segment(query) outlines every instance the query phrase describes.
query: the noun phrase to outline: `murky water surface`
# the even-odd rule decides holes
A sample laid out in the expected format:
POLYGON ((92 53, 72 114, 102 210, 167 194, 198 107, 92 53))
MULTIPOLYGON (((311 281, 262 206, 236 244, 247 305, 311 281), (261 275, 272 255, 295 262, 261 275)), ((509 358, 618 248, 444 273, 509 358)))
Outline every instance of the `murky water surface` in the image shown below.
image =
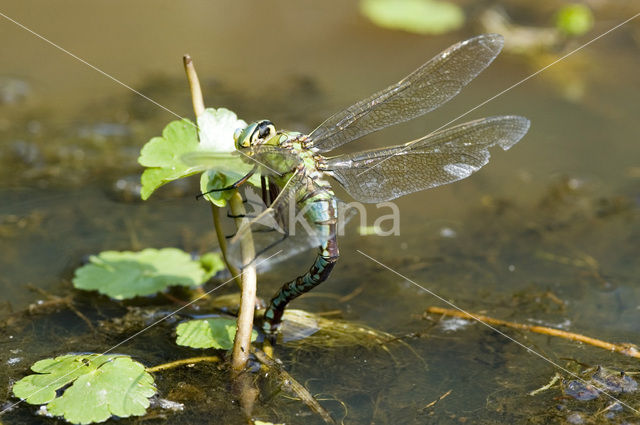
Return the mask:
MULTIPOLYGON (((393 237, 360 236, 353 230, 341 239, 341 259, 328 282, 293 305, 396 335, 399 339, 379 347, 374 344, 309 346, 292 344, 276 349, 288 371, 314 394, 339 422, 358 424, 563 423, 640 423, 639 417, 588 385, 605 385, 611 395, 639 410, 637 360, 579 343, 501 327, 504 336, 476 322, 423 314, 429 306, 449 307, 439 297, 467 311, 525 324, 549 326, 613 342, 640 343, 640 154, 638 112, 640 22, 632 22, 464 118, 517 113, 532 121, 530 133, 508 153, 496 152, 486 168, 465 181, 398 199, 401 234, 393 237), (547 390, 529 394, 549 383, 557 372, 561 378, 547 390)), ((174 306, 165 299, 147 299, 123 304, 73 290, 69 280, 90 253, 173 246, 198 254, 216 248, 208 206, 194 200, 196 181, 169 184, 144 203, 135 196, 140 168, 135 162, 141 146, 175 117, 4 19, 0 24, 0 53, 0 175, 0 304, 3 312, 0 345, 2 407, 13 400, 9 388, 38 359, 71 352, 101 352, 142 328, 147 320, 130 313, 133 306, 169 313, 174 306), (40 290, 69 299, 73 305, 46 297, 40 290), (94 334, 76 312, 82 313, 97 328, 94 334), (136 320, 113 322, 127 313, 136 320)), ((190 52, 200 73, 207 105, 228 107, 248 121, 269 117, 278 126, 307 132, 333 112, 403 76, 449 44, 482 31, 473 19, 462 32, 446 36, 424 37, 377 29, 358 15, 355 3, 337 2, 123 2, 94 3, 21 1, 6 5, 2 11, 179 114, 191 118, 189 94, 182 74, 181 55, 190 52)), ((560 56, 561 52, 528 57, 505 53, 452 102, 425 117, 352 143, 347 151, 405 142, 441 126, 560 56)), ((181 413, 155 408, 151 412, 157 423, 210 423, 212 416, 222 423, 243 423, 242 415, 230 398, 228 376, 215 366, 198 366, 165 373, 157 380, 161 397, 187 405, 181 413)), ((149 365, 203 353, 173 344, 174 321, 156 326, 118 349, 149 365)), ((255 417, 289 423, 322 423, 304 405, 265 388, 255 410, 255 417)), ((259 294, 266 299, 286 280, 309 267, 311 252, 276 265, 259 278, 259 294)), ((575 47, 634 14, 631 2, 597 10, 595 29, 575 47)), ((541 3, 538 12, 516 1, 507 7, 529 25, 545 25, 552 8, 541 3)), ((32 406, 21 405, 2 417, 2 423, 42 423, 32 406)), ((388 209, 368 209, 368 226, 388 209)))

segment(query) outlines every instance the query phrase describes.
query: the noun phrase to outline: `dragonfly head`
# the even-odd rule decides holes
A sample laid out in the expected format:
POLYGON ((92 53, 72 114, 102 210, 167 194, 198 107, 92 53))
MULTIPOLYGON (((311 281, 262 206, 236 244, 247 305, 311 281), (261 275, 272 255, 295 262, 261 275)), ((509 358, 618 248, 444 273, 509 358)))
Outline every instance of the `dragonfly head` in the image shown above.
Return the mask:
POLYGON ((234 134, 234 138, 236 149, 249 148, 249 147, 265 143, 269 139, 276 135, 276 129, 272 122, 267 120, 260 120, 252 123, 243 129, 237 129, 234 134))

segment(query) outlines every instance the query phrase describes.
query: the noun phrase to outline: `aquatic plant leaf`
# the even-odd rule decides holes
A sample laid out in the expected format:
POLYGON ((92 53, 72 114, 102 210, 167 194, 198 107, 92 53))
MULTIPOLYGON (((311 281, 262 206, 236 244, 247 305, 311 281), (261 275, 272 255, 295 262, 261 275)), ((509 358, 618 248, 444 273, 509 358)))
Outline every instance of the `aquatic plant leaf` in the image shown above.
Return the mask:
POLYGON ((220 271, 225 269, 226 267, 220 253, 208 253, 200 256, 199 261, 200 265, 205 271, 205 276, 204 281, 206 281, 212 277, 220 271))
POLYGON ((153 249, 149 248, 139 252, 123 251, 106 251, 90 258, 90 263, 76 270, 73 280, 74 288, 85 290, 96 290, 103 294, 119 300, 153 294, 164 290, 171 285, 189 286, 196 286, 202 284, 210 276, 223 268, 221 260, 215 263, 209 258, 209 268, 204 268, 200 261, 193 260, 189 254, 175 248, 153 249))
MULTIPOLYGON (((236 114, 225 108, 207 108, 198 118, 198 125, 186 119, 171 122, 164 129, 161 137, 154 137, 142 147, 138 162, 147 168, 141 176, 141 196, 144 201, 159 187, 169 182, 205 171, 201 179, 202 192, 223 188, 238 180, 251 170, 252 166, 242 161, 239 156, 230 155, 222 160, 220 167, 211 169, 182 161, 187 154, 202 150, 209 152, 230 153, 235 150, 233 135, 236 129, 246 127, 246 122, 237 118, 236 114)), ((225 191, 206 195, 204 197, 218 206, 225 206, 231 192, 225 191)), ((257 176, 249 181, 256 185, 260 183, 257 176)))
POLYGON ((14 384, 13 391, 15 396, 24 399, 31 404, 46 404, 47 411, 54 416, 61 416, 71 423, 85 424, 105 421, 112 416, 125 417, 143 415, 149 405, 149 399, 156 391, 153 378, 145 369, 143 365, 126 356, 115 355, 83 354, 81 355, 65 355, 36 362, 31 368, 36 374, 27 376, 14 384))
POLYGON ((588 6, 581 4, 570 4, 562 7, 557 13, 555 17, 555 24, 557 28, 566 34, 572 36, 578 36, 583 34, 592 29, 594 20, 592 11, 588 6))
POLYGON ((197 150, 199 146, 196 125, 187 119, 182 119, 168 124, 164 129, 161 137, 154 137, 142 147, 138 162, 143 166, 148 167, 143 173, 141 179, 141 196, 144 201, 159 187, 174 180, 194 174, 200 171, 185 164, 180 159, 185 153, 197 150))
POLYGON ((440 34, 460 28, 463 24, 465 19, 462 9, 457 5, 449 2, 430 0, 360 0, 360 12, 375 24, 384 28, 402 30, 419 34, 440 34))
MULTIPOLYGON (((185 322, 178 325, 176 344, 193 348, 205 348, 228 349, 232 349, 236 330, 236 321, 232 319, 222 318, 213 318, 209 319, 201 319, 185 322)), ((252 330, 251 341, 254 341, 257 337, 257 331, 252 330)))
MULTIPOLYGON (((225 108, 208 108, 197 118, 200 143, 200 148, 210 151, 223 152, 231 152, 235 150, 235 144, 233 136, 236 130, 240 128, 244 128, 248 125, 244 120, 238 119, 235 113, 225 108)), ((223 207, 232 195, 232 191, 224 191, 209 193, 212 190, 227 187, 239 180, 251 170, 252 166, 236 158, 229 158, 229 164, 222 169, 211 169, 204 172, 201 176, 200 187, 201 193, 207 193, 204 197, 216 206, 223 207)), ((260 183, 259 176, 255 175, 248 182, 258 187, 260 183)))
POLYGON ((243 120, 239 119, 235 113, 225 108, 207 108, 197 119, 200 143, 200 146, 205 149, 222 152, 230 152, 235 150, 234 138, 233 138, 235 131, 239 128, 243 128, 247 127, 247 123, 243 120))

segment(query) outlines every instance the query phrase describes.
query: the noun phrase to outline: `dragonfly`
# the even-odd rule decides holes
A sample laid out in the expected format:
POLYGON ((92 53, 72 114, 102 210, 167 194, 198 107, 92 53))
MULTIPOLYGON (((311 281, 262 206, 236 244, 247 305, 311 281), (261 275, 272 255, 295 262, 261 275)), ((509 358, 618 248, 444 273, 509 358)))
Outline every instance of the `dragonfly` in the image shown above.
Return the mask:
MULTIPOLYGON (((437 108, 455 96, 496 58, 503 46, 503 37, 497 34, 483 34, 455 44, 438 54, 402 80, 352 105, 328 118, 309 134, 277 129, 270 120, 258 120, 234 133, 235 148, 234 155, 253 167, 246 175, 230 186, 218 190, 230 190, 238 187, 256 173, 260 174, 263 200, 268 208, 238 230, 230 245, 236 245, 248 231, 257 236, 256 229, 261 225, 277 229, 274 237, 260 237, 256 251, 266 252, 287 240, 294 241, 290 246, 314 245, 318 247, 317 255, 309 270, 284 284, 271 299, 264 314, 263 331, 273 342, 278 334, 286 306, 293 300, 327 280, 339 257, 337 236, 340 203, 328 178, 335 180, 356 200, 365 203, 375 203, 392 200, 404 195, 464 179, 488 163, 490 157, 489 148, 498 145, 505 151, 518 142, 528 131, 530 123, 525 117, 511 115, 482 118, 436 131, 408 143, 336 156, 327 156, 328 152, 378 130, 416 118, 437 108), (304 231, 294 232, 294 224, 301 225, 304 231), (292 224, 293 216, 304 218, 292 224)), ((199 151, 186 155, 185 162, 211 168, 219 166, 226 156, 218 152, 199 151)))

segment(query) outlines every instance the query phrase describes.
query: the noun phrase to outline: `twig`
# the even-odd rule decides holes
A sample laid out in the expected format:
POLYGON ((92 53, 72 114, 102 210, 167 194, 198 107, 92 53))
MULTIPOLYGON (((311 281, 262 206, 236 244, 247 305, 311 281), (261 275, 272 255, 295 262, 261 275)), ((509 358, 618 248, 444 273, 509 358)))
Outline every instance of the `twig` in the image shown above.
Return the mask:
POLYGON ((314 412, 321 416, 326 423, 331 424, 335 424, 335 422, 328 411, 321 406, 318 402, 309 392, 304 386, 299 383, 277 363, 263 351, 256 348, 252 348, 252 352, 261 363, 268 368, 277 376, 283 387, 293 393, 314 412))
POLYGON ((423 411, 434 406, 442 400, 448 396, 452 393, 452 389, 449 390, 443 394, 438 398, 429 403, 425 406, 420 409, 422 411, 423 411))
POLYGON ((555 374, 550 381, 550 382, 543 386, 537 389, 530 392, 529 393, 530 396, 534 396, 540 393, 549 389, 554 385, 562 378, 560 374, 559 373, 555 373, 555 374))
POLYGON ((615 344, 579 334, 542 326, 521 324, 502 320, 477 314, 468 314, 460 311, 433 306, 426 309, 426 313, 439 314, 473 320, 478 320, 492 325, 505 326, 510 328, 553 336, 583 343, 619 353, 636 358, 640 358, 640 352, 635 344, 627 343, 615 344))
POLYGON ((165 370, 170 369, 184 365, 189 365, 202 362, 213 362, 215 363, 220 362, 220 358, 216 356, 203 356, 201 357, 197 357, 182 359, 170 362, 147 368, 146 367, 146 371, 151 373, 165 370))

